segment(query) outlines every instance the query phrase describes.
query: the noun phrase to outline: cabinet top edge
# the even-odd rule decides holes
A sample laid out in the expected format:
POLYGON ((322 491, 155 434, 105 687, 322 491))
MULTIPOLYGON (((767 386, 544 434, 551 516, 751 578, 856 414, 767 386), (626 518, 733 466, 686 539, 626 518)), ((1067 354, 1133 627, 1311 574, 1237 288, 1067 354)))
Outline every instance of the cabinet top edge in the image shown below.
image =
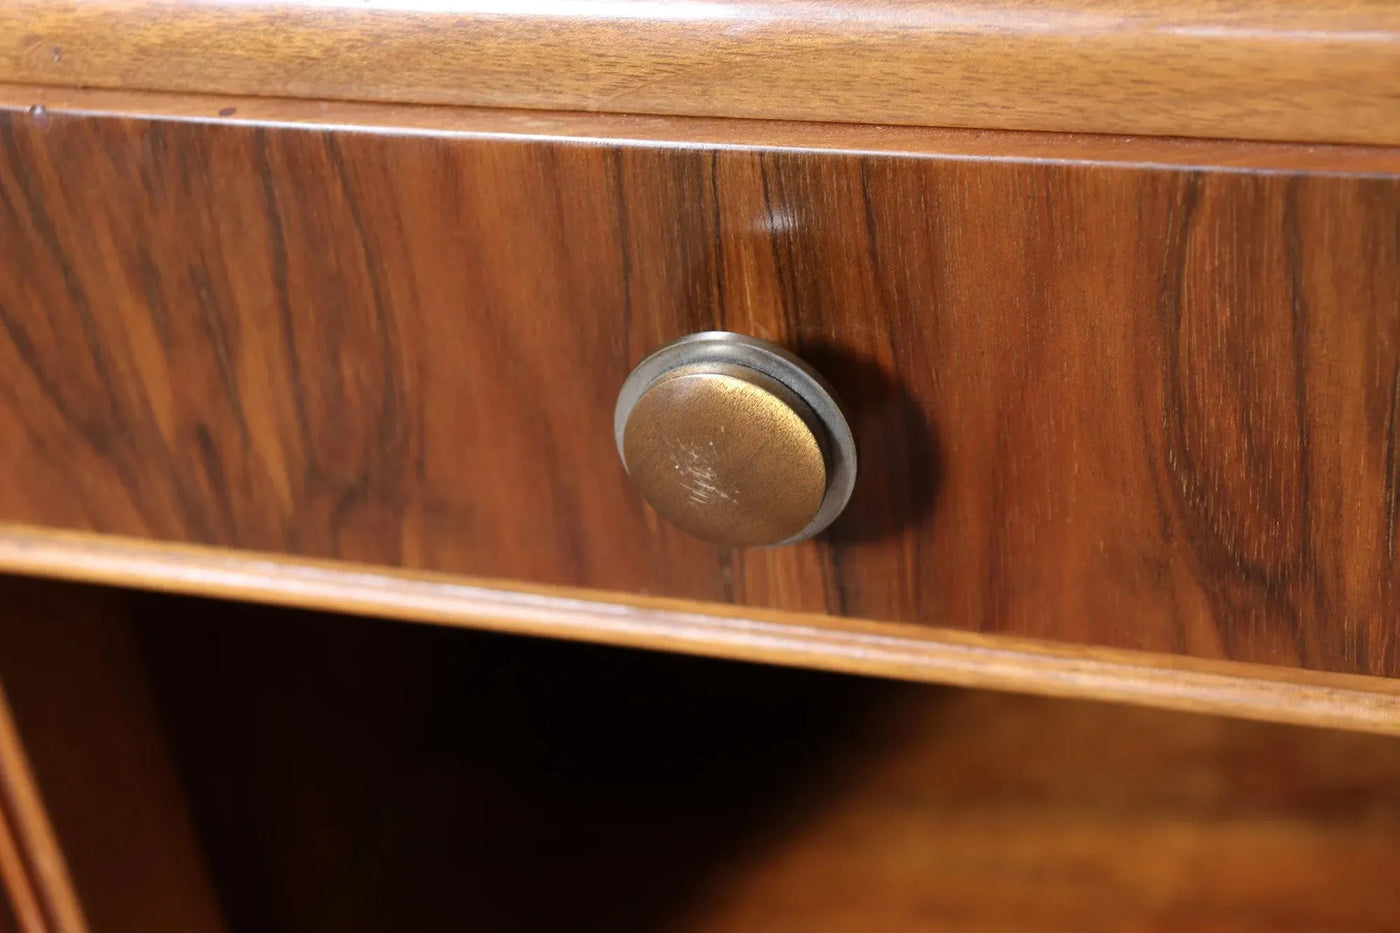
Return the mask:
POLYGON ((1385 0, 1249 0, 1240 4, 1214 0, 1076 0, 979 2, 975 0, 678 0, 297 0, 174 0, 170 2, 15 0, 1 10, 0 81, 54 86, 469 106, 1036 131, 1359 144, 1400 145, 1400 7, 1385 0))

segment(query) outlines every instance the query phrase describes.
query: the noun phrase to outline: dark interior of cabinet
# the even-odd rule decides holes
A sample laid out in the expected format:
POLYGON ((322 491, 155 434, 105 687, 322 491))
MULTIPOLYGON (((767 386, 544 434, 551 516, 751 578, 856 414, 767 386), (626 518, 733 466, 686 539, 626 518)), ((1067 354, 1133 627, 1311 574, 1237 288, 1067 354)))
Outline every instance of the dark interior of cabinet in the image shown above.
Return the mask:
POLYGON ((171 794, 189 819, 217 915, 233 931, 676 931, 1396 929, 1400 924, 1400 742, 1391 739, 1090 703, 1046 700, 202 600, 61 587, 63 599, 101 610, 54 611, 54 586, 4 606, 1 674, 87 911, 122 917, 93 929, 140 929, 131 919, 159 898, 101 889, 115 859, 134 877, 162 851, 161 820, 143 814, 156 804, 132 782, 115 803, 137 813, 120 833, 91 812, 114 805, 106 786, 131 769, 120 756, 168 760, 171 794), (128 650, 128 675, 113 677, 99 706, 150 710, 94 736, 58 723, 52 685, 79 696, 128 650), (94 644, 74 662, 74 644, 94 644))
POLYGON ((669 656, 365 620, 239 609, 195 601, 168 602, 139 626, 142 645, 233 926, 250 930, 656 930, 695 894, 694 885, 771 822, 811 774, 857 736, 863 714, 895 689, 881 683, 669 656))

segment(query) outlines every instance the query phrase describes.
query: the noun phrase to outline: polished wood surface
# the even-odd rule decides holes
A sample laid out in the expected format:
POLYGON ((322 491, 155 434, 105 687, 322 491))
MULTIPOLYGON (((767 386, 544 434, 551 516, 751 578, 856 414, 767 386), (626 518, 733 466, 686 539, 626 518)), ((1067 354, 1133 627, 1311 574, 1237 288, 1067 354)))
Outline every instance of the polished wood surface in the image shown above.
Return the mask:
POLYGON ((129 601, 119 592, 0 577, 0 678, 7 706, 0 732, 0 770, 3 774, 3 809, 28 873, 18 884, 10 871, 0 872, 15 903, 22 933, 120 933, 152 930, 217 933, 226 929, 131 627, 129 601), (34 909, 19 898, 28 890, 34 909))
POLYGON ((854 933, 861 931, 1101 931, 1105 933, 1385 931, 1400 925, 1400 904, 1390 887, 1400 868, 1400 743, 1157 712, 970 692, 937 696, 916 693, 887 704, 854 760, 832 762, 824 784, 777 804, 772 830, 752 851, 722 867, 693 896, 694 915, 673 929, 698 933, 854 933))
POLYGON ((0 568, 8 572, 173 593, 555 638, 898 679, 1114 701, 1263 720, 1400 735, 1400 682, 1389 679, 1098 648, 851 619, 552 587, 515 587, 454 577, 164 544, 0 525, 0 568))
POLYGON ((1400 143, 1400 12, 1388 0, 1251 0, 1239 4, 1215 0, 1063 0, 990 4, 964 0, 786 0, 572 3, 465 0, 421 6, 384 2, 179 2, 10 0, 0 12, 0 80, 57 85, 473 105, 1012 129, 1337 142, 1400 143))
POLYGON ((6 114, 0 128, 1 256, 0 307, 0 519, 457 573, 717 601, 1344 672, 1397 673, 1400 344, 1400 173, 1282 170, 1155 166, 1150 142, 1131 164, 1070 163, 965 154, 871 155, 706 146, 569 145, 526 138, 379 134, 71 116, 51 109, 6 114), (843 519, 819 542, 768 552, 723 552, 674 533, 643 508, 616 460, 610 419, 617 386, 643 354, 677 335, 716 327, 780 341, 826 373, 850 409, 865 477, 843 519))
POLYGON ((558 931, 966 931, 1390 931, 1400 919, 1392 882, 1400 871, 1400 743, 1393 739, 1059 701, 968 693, 538 640, 138 597, 141 641, 235 929, 266 931, 558 931))

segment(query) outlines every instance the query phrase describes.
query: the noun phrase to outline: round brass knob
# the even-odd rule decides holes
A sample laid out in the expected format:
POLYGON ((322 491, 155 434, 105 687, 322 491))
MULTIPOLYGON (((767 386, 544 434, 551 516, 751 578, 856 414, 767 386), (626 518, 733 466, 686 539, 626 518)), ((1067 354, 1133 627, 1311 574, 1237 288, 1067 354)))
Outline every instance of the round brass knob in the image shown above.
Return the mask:
POLYGON ((627 472, 638 490, 663 518, 693 536, 726 546, 757 547, 798 542, 819 533, 841 513, 854 488, 856 457, 852 433, 826 382, 803 361, 769 342, 726 332, 707 332, 680 338, 647 357, 628 377, 619 396, 614 423, 617 446, 627 472))

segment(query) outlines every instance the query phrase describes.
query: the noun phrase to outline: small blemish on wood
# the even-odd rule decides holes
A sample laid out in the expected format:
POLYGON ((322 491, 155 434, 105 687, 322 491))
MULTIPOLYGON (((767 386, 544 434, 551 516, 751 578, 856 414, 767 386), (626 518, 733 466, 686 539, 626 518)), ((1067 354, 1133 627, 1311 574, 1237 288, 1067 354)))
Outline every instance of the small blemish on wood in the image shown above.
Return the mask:
POLYGON ((50 118, 47 109, 41 104, 35 104, 28 111, 30 118, 39 129, 47 129, 50 122, 50 118))
POLYGON ((63 54, 61 46, 55 45, 51 47, 51 57, 54 62, 58 62, 62 60, 62 54, 63 54))
POLYGON ((225 117, 233 116, 237 111, 236 107, 229 106, 222 108, 218 111, 218 116, 225 117))

